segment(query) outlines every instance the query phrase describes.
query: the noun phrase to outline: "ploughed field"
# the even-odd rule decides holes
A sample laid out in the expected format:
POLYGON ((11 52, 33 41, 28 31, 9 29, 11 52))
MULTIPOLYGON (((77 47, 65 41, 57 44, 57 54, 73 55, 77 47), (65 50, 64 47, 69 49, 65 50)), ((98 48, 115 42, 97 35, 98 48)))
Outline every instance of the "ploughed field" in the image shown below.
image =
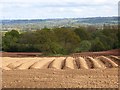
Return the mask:
POLYGON ((98 56, 86 56, 82 55, 84 56, 79 56, 71 57, 73 56, 59 57, 2 57, 2 61, 1 68, 3 73, 2 76, 3 79, 2 86, 4 88, 47 88, 45 87, 50 88, 118 88, 118 66, 120 62, 119 59, 120 56, 111 55, 103 56, 102 55, 98 56))
POLYGON ((115 56, 111 55, 112 56, 99 56, 95 57, 87 56, 71 57, 23 57, 25 58, 21 57, 20 58, 16 57, 3 57, 2 60, 2 64, 1 68, 4 70, 20 70, 37 69, 100 69, 113 68, 117 68, 119 63, 119 56, 115 56))

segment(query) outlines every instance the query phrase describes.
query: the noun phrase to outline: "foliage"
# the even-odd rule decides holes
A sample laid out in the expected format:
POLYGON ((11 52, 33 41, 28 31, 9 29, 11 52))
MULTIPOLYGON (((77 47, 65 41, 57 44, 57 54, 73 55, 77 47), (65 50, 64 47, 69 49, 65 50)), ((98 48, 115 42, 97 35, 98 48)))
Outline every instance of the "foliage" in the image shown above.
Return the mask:
POLYGON ((81 40, 88 40, 92 37, 90 37, 90 33, 85 29, 87 28, 81 27, 77 28, 73 31, 80 37, 81 40))
POLYGON ((2 38, 2 49, 3 51, 20 52, 41 52, 45 54, 43 55, 63 55, 72 53, 77 52, 97 51, 100 51, 113 49, 120 48, 120 41, 118 37, 120 36, 119 33, 120 32, 117 27, 117 26, 104 25, 103 28, 103 29, 96 28, 95 26, 81 27, 77 28, 65 27, 50 29, 46 28, 46 27, 40 30, 33 31, 29 31, 20 33, 18 31, 14 30, 12 30, 8 32, 6 32, 2 38))
POLYGON ((63 54, 67 54, 73 52, 74 48, 75 48, 79 45, 80 41, 80 39, 78 35, 77 36, 73 30, 69 30, 69 28, 56 28, 58 29, 53 31, 55 31, 56 38, 57 36, 58 43, 62 46, 63 50, 61 50, 65 53, 63 54))
POLYGON ((105 50, 105 46, 104 45, 100 40, 100 38, 96 37, 98 38, 94 38, 96 39, 92 41, 92 44, 91 51, 100 51, 105 50))
POLYGON ((75 52, 86 52, 90 50, 91 48, 91 42, 87 40, 83 40, 80 44, 80 47, 75 49, 75 52))
POLYGON ((19 36, 20 36, 18 31, 14 30, 11 31, 6 33, 4 37, 2 39, 2 47, 4 51, 18 51, 18 48, 17 48, 19 36))

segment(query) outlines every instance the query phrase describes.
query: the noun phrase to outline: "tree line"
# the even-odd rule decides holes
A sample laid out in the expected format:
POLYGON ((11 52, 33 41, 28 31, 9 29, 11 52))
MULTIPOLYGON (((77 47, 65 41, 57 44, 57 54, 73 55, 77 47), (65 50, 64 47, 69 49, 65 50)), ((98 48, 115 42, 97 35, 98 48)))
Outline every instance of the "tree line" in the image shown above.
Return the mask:
POLYGON ((2 38, 2 49, 3 51, 12 52, 41 52, 45 54, 60 54, 64 55, 77 52, 97 51, 101 51, 113 49, 120 48, 120 42, 118 39, 118 37, 119 35, 117 26, 104 25, 102 30, 94 27, 95 26, 82 27, 82 26, 78 28, 67 27, 55 28, 51 29, 47 28, 41 29, 42 30, 31 31, 20 33, 16 30, 12 30, 8 32, 6 32, 4 36, 2 38))

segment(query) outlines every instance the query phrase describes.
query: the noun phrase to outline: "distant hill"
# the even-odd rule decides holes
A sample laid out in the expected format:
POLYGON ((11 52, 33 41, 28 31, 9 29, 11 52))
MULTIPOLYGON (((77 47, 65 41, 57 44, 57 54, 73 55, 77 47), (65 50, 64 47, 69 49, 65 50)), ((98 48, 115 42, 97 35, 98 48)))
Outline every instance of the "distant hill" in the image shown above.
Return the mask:
POLYGON ((15 28, 24 29, 28 29, 28 28, 32 30, 36 29, 40 29, 46 27, 50 28, 57 27, 75 27, 79 26, 83 24, 84 25, 96 25, 111 24, 117 24, 118 22, 118 17, 95 17, 91 18, 71 18, 55 19, 36 19, 26 20, 28 19, 24 20, 1 20, 0 22, 2 22, 2 25, 4 30, 7 29, 15 28))
POLYGON ((47 22, 51 22, 49 21, 54 22, 61 22, 59 21, 64 22, 73 22, 80 23, 93 24, 97 24, 110 23, 110 24, 113 23, 114 24, 118 22, 118 17, 95 17, 91 18, 71 18, 57 19, 35 19, 31 20, 33 19, 29 20, 25 19, 27 20, 2 20, 2 24, 23 24, 27 23, 26 24, 30 23, 34 23, 47 22))

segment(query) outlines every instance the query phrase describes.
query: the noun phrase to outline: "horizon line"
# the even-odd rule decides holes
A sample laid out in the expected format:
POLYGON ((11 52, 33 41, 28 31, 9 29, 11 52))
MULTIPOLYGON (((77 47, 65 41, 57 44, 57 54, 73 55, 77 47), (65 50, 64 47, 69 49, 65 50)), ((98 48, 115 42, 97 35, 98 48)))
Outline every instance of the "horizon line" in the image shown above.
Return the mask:
POLYGON ((60 17, 50 18, 13 18, 7 19, 9 18, 5 19, 0 19, 1 20, 39 20, 37 19, 41 20, 52 19, 68 19, 81 18, 98 18, 111 17, 120 17, 118 16, 89 16, 91 17, 87 16, 89 17, 65 17, 61 18, 63 17, 58 18, 60 17))

